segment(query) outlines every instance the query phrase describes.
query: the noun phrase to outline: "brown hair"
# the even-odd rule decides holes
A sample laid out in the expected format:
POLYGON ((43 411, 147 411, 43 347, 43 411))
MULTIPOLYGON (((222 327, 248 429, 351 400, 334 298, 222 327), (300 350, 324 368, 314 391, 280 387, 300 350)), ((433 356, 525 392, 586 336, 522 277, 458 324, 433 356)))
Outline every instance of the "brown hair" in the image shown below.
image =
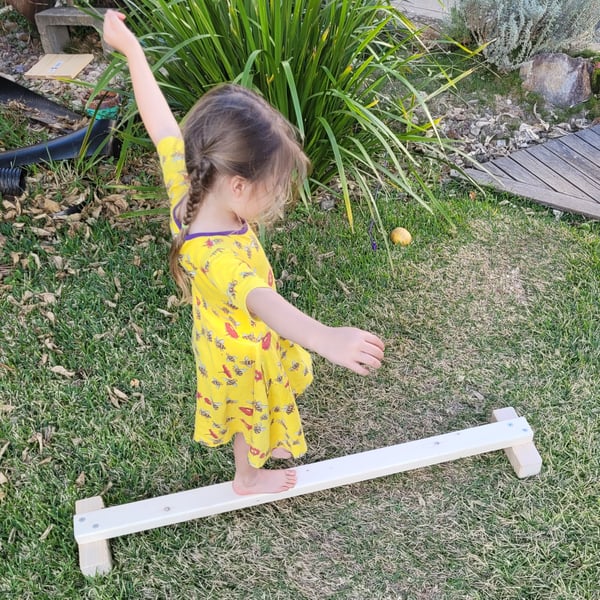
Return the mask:
POLYGON ((268 207, 257 220, 267 225, 282 216, 284 205, 303 184, 309 168, 309 161, 298 142, 296 130, 281 114, 257 94, 243 87, 231 84, 223 84, 214 88, 203 96, 189 112, 182 124, 185 149, 185 162, 189 180, 189 191, 183 202, 179 205, 177 217, 181 224, 181 230, 172 242, 169 261, 172 275, 185 296, 189 297, 189 283, 179 264, 180 251, 185 239, 187 226, 193 221, 204 198, 219 175, 240 176, 251 182, 264 182, 270 184, 269 192, 272 199, 268 207))

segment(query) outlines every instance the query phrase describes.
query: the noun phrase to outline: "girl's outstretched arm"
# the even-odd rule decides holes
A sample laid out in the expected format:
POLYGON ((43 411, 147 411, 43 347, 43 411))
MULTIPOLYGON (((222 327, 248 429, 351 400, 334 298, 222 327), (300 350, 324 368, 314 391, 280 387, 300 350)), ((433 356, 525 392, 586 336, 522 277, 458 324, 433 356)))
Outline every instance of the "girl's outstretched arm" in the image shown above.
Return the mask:
POLYGON ((104 18, 103 35, 105 42, 126 57, 131 76, 135 98, 142 120, 151 139, 155 145, 164 137, 173 136, 180 137, 181 133, 177 122, 171 111, 169 106, 156 81, 144 54, 142 47, 135 36, 124 23, 125 15, 113 10, 108 10, 104 18))
POLYGON ((249 311, 262 320, 271 328, 283 337, 319 354, 331 362, 347 368, 361 375, 368 375, 370 370, 380 368, 385 344, 375 335, 360 329, 349 327, 329 327, 308 316, 288 302, 273 289, 265 287, 252 289, 245 300, 249 311))

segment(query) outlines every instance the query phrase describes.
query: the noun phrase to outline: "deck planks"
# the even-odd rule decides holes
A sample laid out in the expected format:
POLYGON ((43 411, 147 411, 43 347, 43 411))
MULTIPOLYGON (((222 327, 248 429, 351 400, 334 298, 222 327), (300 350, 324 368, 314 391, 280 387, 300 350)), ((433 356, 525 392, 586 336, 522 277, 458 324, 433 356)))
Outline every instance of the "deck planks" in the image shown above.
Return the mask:
POLYGON ((600 197, 600 181, 597 180, 595 174, 591 176, 579 168, 579 164, 584 162, 585 158, 577 159, 571 161, 568 152, 563 152, 563 148, 557 148, 558 152, 553 152, 544 145, 540 145, 530 148, 528 153, 534 156, 555 172, 558 177, 562 177, 565 180, 570 180, 575 191, 570 194, 578 195, 578 190, 586 195, 592 200, 596 197, 600 197))
POLYGON ((560 138, 560 142, 564 145, 567 146, 580 155, 585 157, 600 169, 600 150, 587 142, 583 139, 577 136, 569 136, 571 135, 560 138))
POLYGON ((517 151, 508 156, 499 158, 483 164, 476 168, 465 169, 465 173, 478 183, 521 196, 563 212, 575 213, 594 219, 600 219, 600 124, 590 128, 517 151))
POLYGON ((577 151, 567 144, 559 140, 552 140, 540 146, 540 147, 552 152, 561 157, 574 168, 580 171, 596 182, 599 167, 585 155, 577 151))

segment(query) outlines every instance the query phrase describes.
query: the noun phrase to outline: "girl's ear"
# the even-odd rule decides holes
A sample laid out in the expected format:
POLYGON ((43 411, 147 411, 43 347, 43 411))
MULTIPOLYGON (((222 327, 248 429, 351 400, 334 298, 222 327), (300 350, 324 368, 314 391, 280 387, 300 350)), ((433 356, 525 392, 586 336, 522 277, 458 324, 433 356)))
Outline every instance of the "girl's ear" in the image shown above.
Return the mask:
POLYGON ((249 183, 246 179, 238 175, 234 175, 236 176, 231 177, 230 184, 230 188, 232 192, 236 198, 242 198, 248 189, 249 183))

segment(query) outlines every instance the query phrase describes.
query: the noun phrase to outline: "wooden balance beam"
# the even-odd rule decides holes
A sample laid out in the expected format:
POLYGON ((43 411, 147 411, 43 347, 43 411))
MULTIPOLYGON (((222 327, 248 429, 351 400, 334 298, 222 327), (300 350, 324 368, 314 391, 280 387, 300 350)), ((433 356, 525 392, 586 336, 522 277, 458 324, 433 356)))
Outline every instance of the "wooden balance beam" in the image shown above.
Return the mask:
POLYGON ((504 449, 518 477, 522 478, 540 473, 541 458, 532 442, 533 433, 524 417, 519 417, 511 407, 493 411, 493 423, 392 446, 296 467, 297 485, 292 489, 276 494, 237 495, 233 491, 231 482, 218 484, 106 508, 100 496, 77 501, 74 519, 74 535, 79 548, 80 567, 84 575, 96 575, 110 571, 112 563, 108 540, 112 538, 297 496, 493 451, 504 449))

